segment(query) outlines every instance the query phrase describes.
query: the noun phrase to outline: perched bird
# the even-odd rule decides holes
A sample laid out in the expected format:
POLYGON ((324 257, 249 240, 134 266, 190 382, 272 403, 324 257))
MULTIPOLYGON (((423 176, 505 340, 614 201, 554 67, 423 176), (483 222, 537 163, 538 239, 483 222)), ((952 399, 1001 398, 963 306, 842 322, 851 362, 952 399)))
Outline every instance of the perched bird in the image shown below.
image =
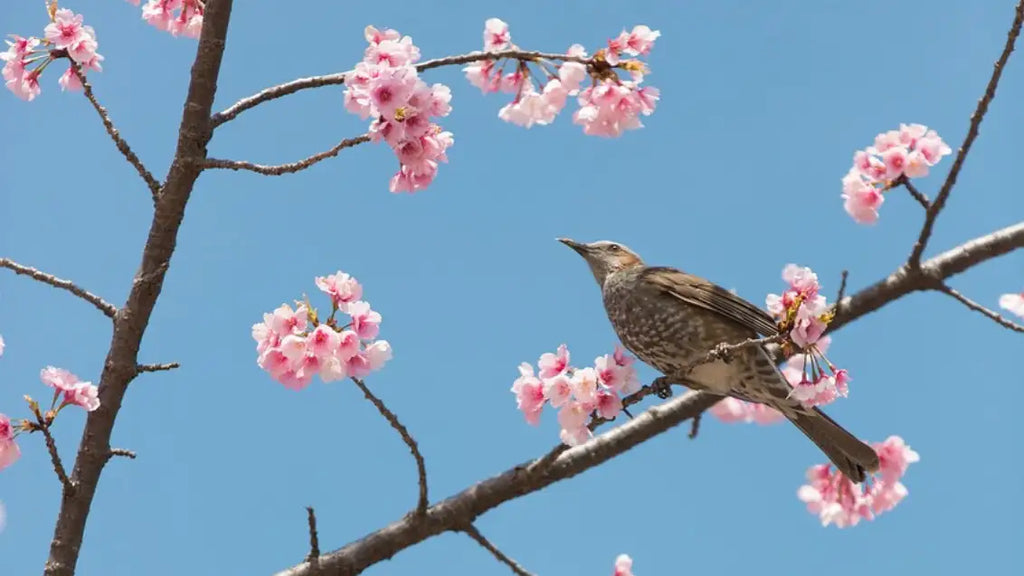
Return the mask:
POLYGON ((682 382, 693 389, 768 405, 778 410, 816 444, 842 473, 855 482, 864 482, 867 473, 879 470, 879 458, 874 450, 851 434, 817 408, 804 406, 790 395, 792 389, 762 344, 745 346, 732 353, 730 358, 697 365, 716 345, 740 343, 746 339, 779 334, 773 318, 765 311, 705 279, 668 267, 647 267, 636 253, 619 243, 604 241, 585 244, 566 238, 560 240, 583 257, 601 288, 606 312, 622 344, 640 359, 664 374, 667 380, 682 382))

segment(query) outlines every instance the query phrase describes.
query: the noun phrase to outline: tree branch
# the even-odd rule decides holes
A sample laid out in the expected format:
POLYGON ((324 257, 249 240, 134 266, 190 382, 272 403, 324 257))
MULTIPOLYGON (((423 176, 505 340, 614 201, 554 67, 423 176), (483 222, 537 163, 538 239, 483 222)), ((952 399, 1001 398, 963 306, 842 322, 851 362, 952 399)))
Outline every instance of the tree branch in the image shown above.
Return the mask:
POLYGON ((931 208, 931 203, 927 196, 918 190, 906 176, 901 176, 901 183, 915 200, 927 211, 931 208))
POLYGON ((71 479, 77 485, 74 495, 62 499, 44 576, 73 576, 77 562, 87 519, 103 467, 109 459, 111 433, 128 385, 138 372, 138 350, 163 284, 187 203, 206 156, 206 148, 211 132, 209 119, 216 90, 233 0, 207 0, 201 33, 179 130, 176 151, 163 188, 156 202, 152 222, 139 267, 124 307, 115 314, 113 335, 99 383, 100 408, 88 414, 71 479))
POLYGON ((1015 323, 995 312, 973 301, 954 289, 945 284, 939 284, 936 288, 936 290, 944 293, 959 301, 970 309, 980 313, 996 322, 997 324, 1014 331, 1024 333, 1024 326, 1015 323))
POLYGON ((416 509, 417 513, 422 515, 426 510, 429 503, 428 499, 427 478, 424 459, 415 440, 404 425, 400 422, 395 414, 377 397, 372 393, 362 380, 354 377, 350 379, 356 383, 367 399, 371 402, 398 433, 409 448, 416 462, 419 482, 419 496, 416 509))
POLYGON ((86 97, 98 114, 107 132, 113 140, 117 148, 142 178, 151 192, 152 197, 155 202, 160 192, 160 184, 152 175, 120 134, 118 129, 114 125, 106 109, 100 105, 86 76, 81 69, 81 65, 69 57, 69 61, 75 74, 81 83, 86 97))
POLYGON ((176 369, 180 367, 180 363, 176 362, 169 362, 171 363, 155 364, 139 364, 137 367, 137 372, 140 373, 166 371, 176 369))
POLYGON ((500 562, 508 566, 513 572, 519 576, 533 576, 535 575, 528 571, 515 561, 506 555, 485 537, 480 532, 474 525, 471 524, 462 530, 482 547, 487 550, 500 562))
MULTIPOLYGON (((211 127, 215 128, 234 119, 241 113, 258 105, 302 90, 327 86, 344 84, 346 75, 353 71, 302 78, 268 88, 238 101, 224 110, 211 116, 211 127)), ((506 50, 497 52, 477 52, 428 60, 415 65, 419 72, 448 65, 466 64, 486 60, 497 60, 505 58, 511 58, 523 61, 533 61, 539 59, 590 63, 591 59, 560 54, 546 53, 534 51, 506 50)))
POLYGON ((921 258, 929 240, 936 218, 943 208, 955 184, 959 173, 970 149, 979 132, 979 127, 988 109, 990 102, 994 99, 997 87, 1007 60, 1014 49, 1015 43, 1024 22, 1024 0, 1020 0, 1016 6, 1014 19, 1011 25, 1003 51, 997 61, 984 93, 971 117, 968 131, 951 168, 934 202, 928 207, 924 224, 908 261, 910 267, 915 268, 920 264, 921 258))
MULTIPOLYGON (((568 448, 560 444, 538 459, 517 465, 496 476, 480 482, 445 500, 428 508, 424 515, 410 515, 320 558, 320 569, 332 575, 347 576, 354 574, 432 536, 449 531, 458 531, 490 509, 586 471, 683 422, 694 418, 719 401, 722 397, 700 392, 689 392, 650 409, 580 446, 568 448)), ((914 291, 931 289, 935 278, 943 279, 962 272, 971 267, 1024 246, 1024 222, 1017 224, 975 239, 926 261, 915 272, 904 266, 886 278, 842 300, 835 319, 829 326, 830 333, 914 291)), ((281 572, 276 576, 313 576, 309 563, 304 563, 281 572)))
POLYGON ((306 562, 310 563, 315 569, 317 565, 320 554, 316 515, 313 507, 307 505, 307 517, 310 546, 310 551, 306 557, 306 562))
POLYGON ((68 476, 59 455, 55 440, 50 431, 48 425, 37 412, 38 421, 36 426, 43 434, 53 467, 56 474, 63 487, 66 496, 70 496, 74 494, 75 490, 75 485, 68 476))
POLYGON ((278 165, 262 165, 244 161, 227 160, 210 158, 206 160, 204 167, 213 169, 248 170, 259 174, 276 176, 301 171, 325 159, 337 156, 343 149, 352 147, 370 141, 369 133, 360 136, 343 140, 330 149, 313 155, 297 162, 278 165))
POLYGON ((85 290, 69 280, 65 280, 31 267, 21 265, 7 258, 0 258, 0 268, 7 268, 20 275, 26 275, 33 279, 49 285, 69 292, 93 305, 110 318, 114 318, 117 312, 117 308, 100 297, 85 290))

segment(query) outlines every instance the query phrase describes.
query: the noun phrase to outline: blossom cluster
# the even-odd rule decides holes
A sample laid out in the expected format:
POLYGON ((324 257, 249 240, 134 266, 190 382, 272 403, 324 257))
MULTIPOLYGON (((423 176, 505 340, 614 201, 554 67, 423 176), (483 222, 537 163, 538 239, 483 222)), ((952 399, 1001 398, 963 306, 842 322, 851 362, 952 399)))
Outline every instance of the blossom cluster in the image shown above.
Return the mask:
POLYGON ((264 314, 263 322, 252 325, 252 336, 257 341, 258 365, 269 373, 272 378, 289 388, 298 390, 307 386, 316 374, 325 382, 335 381, 348 377, 361 378, 382 367, 393 356, 390 344, 385 340, 376 340, 382 316, 362 300, 362 286, 348 274, 339 271, 332 275, 316 278, 315 282, 318 288, 330 297, 332 308, 330 316, 325 320, 320 320, 316 310, 307 302, 296 302, 296 309, 284 303, 271 313, 264 314), (349 316, 349 322, 342 324, 336 317, 338 312, 349 316))
MULTIPOLYGON (((204 0, 150 0, 142 8, 142 18, 151 25, 160 30, 168 32, 175 36, 183 35, 187 37, 198 38, 200 34, 205 10, 204 0)), ((140 0, 126 0, 136 6, 140 5, 140 0)))
POLYGON ((365 30, 365 36, 369 44, 365 51, 363 60, 357 64, 353 72, 346 75, 344 99, 346 109, 364 119, 373 117, 369 131, 374 141, 384 140, 398 156, 399 169, 390 182, 391 192, 414 192, 426 188, 435 178, 439 162, 447 162, 446 150, 454 143, 452 134, 441 129, 432 119, 447 116, 450 112, 451 91, 447 86, 437 83, 430 86, 419 78, 415 63, 420 57, 420 52, 409 36, 401 36, 397 31, 389 29, 379 30, 369 25, 365 30))
MULTIPOLYGON (((999 299, 999 303, 1000 307, 1020 317, 1024 318, 1024 292, 1016 294, 1004 294, 999 299)), ((2 340, 0 340, 0 352, 2 352, 2 340)))
POLYGON ((855 484, 828 464, 812 466, 807 472, 808 483, 798 490, 798 498, 806 503, 809 511, 819 516, 823 526, 834 524, 840 528, 857 525, 861 520, 872 520, 878 515, 894 508, 909 493, 900 480, 910 464, 919 461, 920 457, 898 436, 890 436, 886 441, 872 444, 880 458, 880 470, 867 481, 861 484, 855 484))
POLYGON ((883 193, 895 186, 903 178, 925 177, 929 171, 942 157, 950 154, 951 150, 934 131, 921 124, 901 124, 899 130, 892 130, 876 135, 874 145, 854 153, 853 166, 842 180, 844 209, 857 223, 866 224, 877 222, 878 210, 884 201, 883 193))
MULTIPOLYGON (((51 366, 48 366, 40 371, 40 378, 43 383, 54 390, 51 406, 45 417, 39 413, 37 404, 30 398, 26 397, 38 417, 48 425, 64 407, 73 405, 79 406, 90 412, 99 408, 98 388, 90 382, 85 382, 69 371, 51 366), (57 399, 63 399, 58 406, 57 399)), ((15 440, 15 427, 7 416, 0 412, 0 471, 13 463, 20 457, 20 449, 15 440)), ((38 429, 38 425, 24 420, 19 426, 20 430, 32 432, 38 429)))
POLYGON ((634 393, 640 389, 640 383, 633 365, 634 359, 617 346, 613 354, 606 354, 595 359, 593 367, 577 368, 570 365, 570 353, 563 343, 555 353, 545 353, 539 357, 537 374, 531 364, 524 362, 519 367, 520 376, 514 382, 511 388, 516 397, 518 408, 523 412, 528 423, 537 426, 543 406, 548 403, 558 410, 558 421, 561 427, 560 437, 565 445, 574 446, 585 442, 593 435, 587 424, 591 415, 595 413, 605 419, 615 418, 622 410, 623 406, 620 396, 634 393))
MULTIPOLYGON (((585 134, 606 137, 617 137, 625 131, 642 127, 640 116, 653 114, 659 97, 658 89, 650 86, 640 87, 648 68, 640 59, 623 59, 623 55, 634 56, 648 55, 660 33, 638 24, 631 32, 623 32, 589 58, 581 45, 575 44, 568 49, 560 64, 547 60, 535 59, 540 73, 533 72, 525 59, 515 59, 514 69, 506 73, 505 65, 512 60, 485 59, 469 65, 464 70, 469 82, 486 93, 499 91, 515 94, 513 100, 498 112, 502 120, 528 128, 535 124, 549 125, 565 106, 569 96, 576 96, 579 108, 573 115, 574 123, 582 126, 585 134), (629 73, 629 79, 620 79, 617 69, 629 73), (584 87, 583 82, 589 77, 592 85, 584 87)), ((484 36, 484 52, 491 53, 520 49, 512 43, 508 25, 497 17, 485 21, 484 36)))
POLYGON ((632 570, 632 565, 633 561, 629 555, 625 554, 620 554, 615 560, 613 576, 634 576, 632 570))
MULTIPOLYGON (((97 52, 98 46, 94 29, 83 23, 83 16, 68 9, 56 9, 51 16, 51 22, 44 29, 42 38, 11 35, 11 40, 7 40, 8 50, 0 55, 0 59, 5 62, 2 72, 6 87, 22 100, 31 101, 41 93, 39 78, 45 69, 57 58, 67 57, 82 67, 83 74, 88 70, 102 71, 100 63, 105 58, 97 52)), ((83 87, 71 64, 57 81, 63 90, 79 90, 83 87)))

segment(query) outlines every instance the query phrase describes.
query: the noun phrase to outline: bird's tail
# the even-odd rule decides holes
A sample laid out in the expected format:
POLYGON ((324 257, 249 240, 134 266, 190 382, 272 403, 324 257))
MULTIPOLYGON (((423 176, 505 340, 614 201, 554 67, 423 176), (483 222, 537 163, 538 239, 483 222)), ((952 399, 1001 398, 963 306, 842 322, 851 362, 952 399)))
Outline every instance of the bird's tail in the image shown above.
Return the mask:
POLYGON ((854 482, 859 483, 865 481, 867 473, 878 471, 880 464, 879 458, 875 450, 854 436, 819 409, 815 408, 809 410, 784 410, 784 414, 811 440, 824 452, 841 473, 854 482))

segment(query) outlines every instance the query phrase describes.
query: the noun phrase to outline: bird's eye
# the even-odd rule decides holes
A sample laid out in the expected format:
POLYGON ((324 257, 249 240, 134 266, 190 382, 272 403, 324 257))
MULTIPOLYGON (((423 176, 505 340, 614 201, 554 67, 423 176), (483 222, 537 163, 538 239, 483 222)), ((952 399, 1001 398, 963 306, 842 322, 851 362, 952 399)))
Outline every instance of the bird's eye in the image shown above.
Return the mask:
POLYGON ((620 250, 620 246, 616 244, 613 244, 609 245, 609 250, 612 252, 619 252, 620 250))

